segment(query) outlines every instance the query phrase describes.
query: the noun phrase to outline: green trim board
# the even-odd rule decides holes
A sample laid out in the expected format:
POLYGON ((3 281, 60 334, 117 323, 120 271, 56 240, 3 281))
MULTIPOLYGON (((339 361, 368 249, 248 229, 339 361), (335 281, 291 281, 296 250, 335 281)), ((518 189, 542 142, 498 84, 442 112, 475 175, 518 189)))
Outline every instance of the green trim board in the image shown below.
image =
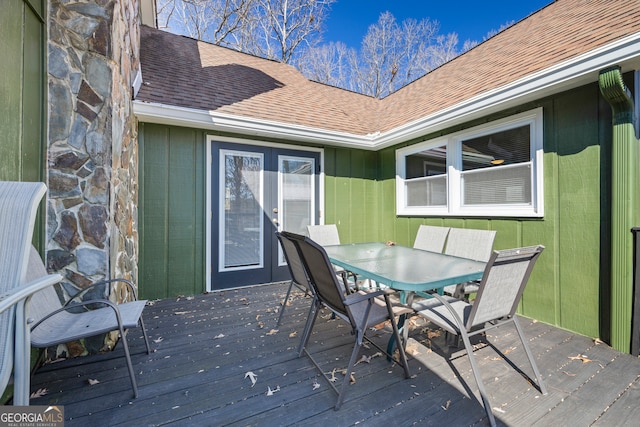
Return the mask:
MULTIPOLYGON (((33 181, 42 181, 44 176, 46 141, 46 23, 43 19, 43 12, 46 8, 44 0, 16 0, 4 3, 0 15, 0 57, 6 59, 0 62, 0 139, 0 180, 33 181)), ((39 214, 34 232, 34 242, 41 249, 44 238, 44 215, 39 214)), ((43 202, 41 212, 46 204, 43 202)))
POLYGON ((145 299, 151 299, 196 294, 204 291, 205 213, 205 157, 204 132, 196 130, 140 123, 139 134, 140 184, 139 213, 141 220, 139 225, 140 247, 140 275, 139 292, 145 299))

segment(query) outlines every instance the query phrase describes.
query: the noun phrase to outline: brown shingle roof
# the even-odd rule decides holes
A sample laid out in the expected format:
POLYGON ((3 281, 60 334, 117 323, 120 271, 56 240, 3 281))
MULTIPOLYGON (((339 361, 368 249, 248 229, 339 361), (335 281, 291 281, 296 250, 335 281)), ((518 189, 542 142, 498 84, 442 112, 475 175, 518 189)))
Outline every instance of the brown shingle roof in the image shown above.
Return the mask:
POLYGON ((640 0, 558 0, 476 47, 386 98, 383 103, 383 114, 387 119, 384 125, 386 130, 453 105, 487 91, 498 88, 531 74, 548 68, 634 33, 640 31, 640 0))
POLYGON ((478 95, 514 82, 529 75, 546 69, 640 31, 640 0, 558 0, 485 42, 382 100, 309 81, 291 66, 240 53, 232 50, 145 27, 141 34, 141 63, 144 83, 137 96, 137 100, 212 111, 220 113, 360 135, 389 130, 452 106, 478 95))
POLYGON ((292 66, 245 54, 232 50, 143 26, 141 33, 141 57, 143 84, 136 99, 148 102, 154 102, 195 109, 212 110, 222 113, 339 131, 346 131, 358 134, 367 134, 372 114, 380 100, 309 81, 292 66))

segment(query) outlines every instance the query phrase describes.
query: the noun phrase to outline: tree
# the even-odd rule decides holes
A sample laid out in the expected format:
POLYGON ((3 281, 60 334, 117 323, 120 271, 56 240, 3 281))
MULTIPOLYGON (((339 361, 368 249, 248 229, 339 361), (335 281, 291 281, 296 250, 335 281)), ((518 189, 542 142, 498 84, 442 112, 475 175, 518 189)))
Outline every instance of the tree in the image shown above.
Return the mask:
POLYGON ((159 27, 175 29, 193 38, 210 42, 214 44, 231 47, 235 47, 236 41, 232 36, 251 24, 251 12, 256 0, 158 0, 158 15, 159 27))
POLYGON ((298 56, 295 65, 302 74, 309 79, 318 82, 353 90, 354 88, 349 86, 351 72, 348 58, 357 54, 355 50, 347 47, 344 43, 338 42, 332 42, 312 48, 305 49, 302 54, 298 56))
POLYGON ((298 67, 306 77, 320 82, 337 86, 375 97, 382 98, 420 77, 432 69, 456 56, 455 45, 458 35, 438 36, 438 23, 427 19, 420 20, 408 19, 399 24, 390 12, 385 12, 380 15, 377 23, 370 26, 363 40, 359 51, 342 47, 338 49, 338 44, 323 45, 305 50, 299 58, 298 67))
POLYGON ((228 47, 248 53, 288 63, 293 59, 302 46, 313 46, 321 39, 322 27, 330 9, 330 5, 337 0, 159 0, 158 8, 159 26, 184 34, 197 39, 228 47))
POLYGON ((336 0, 258 0, 259 15, 263 18, 259 21, 262 32, 260 35, 263 48, 263 56, 283 62, 290 63, 300 45, 313 46, 319 41, 322 31, 322 26, 328 14, 331 5, 336 0))

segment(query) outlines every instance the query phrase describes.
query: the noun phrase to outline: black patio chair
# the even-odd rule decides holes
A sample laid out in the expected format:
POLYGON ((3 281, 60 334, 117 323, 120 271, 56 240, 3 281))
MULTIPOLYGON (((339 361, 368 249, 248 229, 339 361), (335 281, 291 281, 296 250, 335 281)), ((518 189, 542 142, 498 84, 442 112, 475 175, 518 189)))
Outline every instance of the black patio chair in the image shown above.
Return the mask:
MULTIPOLYGON (((336 275, 329 259, 324 249, 308 237, 286 232, 280 233, 291 240, 296 245, 316 297, 313 303, 313 308, 307 321, 298 351, 300 357, 304 352, 339 396, 333 409, 338 410, 342 404, 346 387, 350 381, 350 377, 358 355, 359 350, 365 339, 385 354, 386 351, 367 338, 365 334, 368 328, 389 320, 396 340, 401 343, 395 317, 412 311, 405 307, 392 307, 389 297, 390 290, 381 290, 373 292, 360 291, 349 294, 345 293, 336 275), (322 306, 326 307, 338 317, 351 325, 355 340, 353 349, 340 390, 337 389, 308 351, 307 344, 317 316, 322 306)), ((410 377, 406 355, 403 346, 399 346, 399 362, 403 367, 406 379, 410 377)))
POLYGON ((289 238, 282 236, 281 232, 275 232, 276 236, 280 242, 287 265, 289 271, 292 277, 285 297, 282 306, 276 326, 280 325, 291 291, 294 286, 305 293, 306 295, 313 291, 309 283, 305 269, 294 243, 289 238))

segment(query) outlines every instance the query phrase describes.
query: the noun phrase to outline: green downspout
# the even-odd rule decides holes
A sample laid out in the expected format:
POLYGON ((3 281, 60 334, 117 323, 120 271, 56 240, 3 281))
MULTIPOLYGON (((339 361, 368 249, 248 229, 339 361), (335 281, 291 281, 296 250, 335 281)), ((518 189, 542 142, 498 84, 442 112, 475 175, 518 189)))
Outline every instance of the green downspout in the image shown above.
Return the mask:
POLYGON ((613 115, 612 160, 611 168, 612 178, 611 209, 611 344, 617 351, 630 352, 633 275, 633 245, 631 228, 637 226, 636 217, 638 210, 636 206, 638 189, 636 177, 637 157, 637 143, 633 122, 634 105, 630 92, 623 80, 620 67, 616 66, 599 71, 599 84, 601 93, 611 106, 613 115))

